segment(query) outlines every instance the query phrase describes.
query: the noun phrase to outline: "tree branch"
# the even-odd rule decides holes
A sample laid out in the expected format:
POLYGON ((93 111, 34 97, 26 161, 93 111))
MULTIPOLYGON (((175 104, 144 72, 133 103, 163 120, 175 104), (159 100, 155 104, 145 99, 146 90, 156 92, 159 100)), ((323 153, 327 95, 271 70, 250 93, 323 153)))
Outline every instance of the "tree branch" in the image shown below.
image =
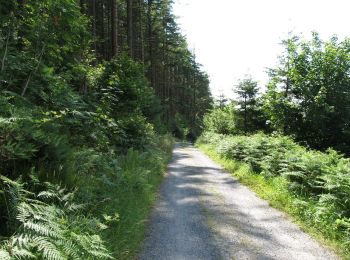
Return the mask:
POLYGON ((5 62, 8 51, 8 47, 11 30, 11 28, 9 25, 9 27, 6 40, 5 49, 3 57, 1 61, 1 67, 0 72, 1 74, 4 70, 5 66, 5 62))
POLYGON ((34 70, 31 71, 23 88, 21 95, 23 97, 25 94, 29 85, 31 79, 33 74, 37 71, 40 65, 42 58, 43 55, 45 50, 45 44, 44 44, 41 51, 37 65, 34 70))

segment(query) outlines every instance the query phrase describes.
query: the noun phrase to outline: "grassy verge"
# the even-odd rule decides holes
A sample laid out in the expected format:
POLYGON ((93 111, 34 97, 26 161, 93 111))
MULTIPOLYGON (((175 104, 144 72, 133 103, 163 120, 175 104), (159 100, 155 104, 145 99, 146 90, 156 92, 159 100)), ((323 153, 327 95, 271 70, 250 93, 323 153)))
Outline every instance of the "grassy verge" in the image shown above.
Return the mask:
POLYGON ((293 222, 297 223, 301 228, 323 244, 327 246, 339 256, 343 259, 350 259, 347 246, 338 235, 336 231, 331 231, 323 226, 315 224, 308 214, 308 209, 311 209, 315 207, 315 203, 313 201, 306 198, 300 198, 288 191, 286 187, 287 183, 283 177, 275 177, 267 178, 261 175, 254 173, 247 164, 226 158, 217 153, 212 145, 197 143, 196 146, 215 161, 221 165, 230 173, 237 178, 240 182, 248 187, 256 193, 261 198, 269 202, 271 206, 287 213, 293 222))
POLYGON ((124 174, 129 177, 133 174, 136 178, 127 180, 128 185, 119 185, 119 188, 115 189, 112 195, 114 199, 107 205, 105 211, 110 213, 117 212, 119 217, 117 222, 108 229, 105 235, 106 242, 110 245, 113 255, 117 259, 132 259, 136 256, 144 238, 147 225, 147 221, 153 204, 156 198, 158 189, 163 178, 168 163, 171 157, 173 142, 171 138, 167 137, 160 141, 160 147, 156 149, 152 149, 144 153, 130 152, 122 159, 121 169, 124 174))

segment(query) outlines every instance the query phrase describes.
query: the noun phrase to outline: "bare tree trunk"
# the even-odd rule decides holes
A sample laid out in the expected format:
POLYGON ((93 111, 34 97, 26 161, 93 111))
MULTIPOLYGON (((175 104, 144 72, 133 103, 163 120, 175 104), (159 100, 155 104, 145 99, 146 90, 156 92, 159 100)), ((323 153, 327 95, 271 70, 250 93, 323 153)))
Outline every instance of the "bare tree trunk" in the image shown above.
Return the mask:
POLYGON ((105 22, 105 18, 106 8, 108 14, 109 10, 109 2, 105 0, 94 0, 92 8, 94 38, 95 38, 95 52, 98 58, 99 59, 103 60, 104 58, 106 61, 109 50, 106 46, 107 42, 106 39, 108 39, 109 34, 109 30, 107 27, 107 35, 106 33, 105 22))
POLYGON ((97 18, 96 5, 96 1, 98 0, 93 0, 92 7, 93 26, 94 45, 94 51, 97 52, 97 29, 96 22, 97 18))
POLYGON ((111 25, 112 51, 112 57, 116 57, 118 52, 118 15, 117 0, 112 0, 111 13, 111 25))
MULTIPOLYGON (((167 29, 166 15, 164 15, 163 18, 163 27, 165 32, 163 38, 163 48, 162 52, 163 68, 163 76, 162 80, 163 85, 162 86, 163 98, 163 102, 167 105, 168 105, 167 102, 168 99, 167 94, 167 83, 168 85, 167 78, 167 70, 169 65, 168 64, 168 57, 167 52, 168 48, 167 35, 167 29)), ((166 121, 167 125, 169 123, 168 120, 167 116, 168 114, 168 106, 166 106, 166 121)))
MULTIPOLYGON (((24 9, 24 5, 26 0, 17 0, 18 4, 18 10, 16 16, 20 25, 23 21, 24 9)), ((17 40, 18 49, 21 50, 24 48, 24 41, 23 37, 25 33, 24 32, 23 26, 19 26, 18 29, 18 42, 17 40)))
POLYGON ((8 50, 9 39, 10 37, 11 32, 11 28, 10 25, 8 31, 5 45, 5 49, 3 57, 1 61, 1 67, 0 72, 4 72, 3 71, 5 67, 5 61, 7 56, 8 50))
POLYGON ((100 0, 98 7, 99 10, 97 10, 98 16, 98 21, 99 45, 99 50, 100 56, 104 59, 106 59, 107 55, 106 50, 106 43, 105 24, 105 9, 108 8, 108 5, 106 6, 103 0, 100 0))
POLYGON ((149 56, 151 71, 151 76, 150 78, 151 84, 154 88, 155 86, 155 70, 154 66, 155 66, 153 51, 153 44, 152 19, 152 8, 153 0, 148 0, 148 15, 147 19, 148 33, 148 40, 149 56))
POLYGON ((127 28, 128 26, 127 35, 127 39, 129 50, 130 56, 133 57, 133 1, 131 0, 127 0, 127 28))
POLYGON ((106 48, 106 58, 107 60, 111 60, 112 58, 112 39, 111 35, 112 27, 112 15, 111 11, 112 7, 111 5, 112 3, 110 0, 109 5, 107 10, 107 14, 106 21, 107 22, 106 26, 108 34, 109 37, 107 37, 106 42, 106 46, 108 46, 108 48, 106 48))
POLYGON ((86 75, 85 75, 83 80, 80 86, 80 91, 79 91, 82 95, 86 95, 88 91, 88 87, 86 75))
POLYGON ((139 0, 139 17, 140 21, 139 23, 140 29, 139 27, 140 33, 140 49, 141 47, 140 54, 140 58, 143 63, 145 59, 144 48, 144 42, 143 25, 143 0, 139 0))

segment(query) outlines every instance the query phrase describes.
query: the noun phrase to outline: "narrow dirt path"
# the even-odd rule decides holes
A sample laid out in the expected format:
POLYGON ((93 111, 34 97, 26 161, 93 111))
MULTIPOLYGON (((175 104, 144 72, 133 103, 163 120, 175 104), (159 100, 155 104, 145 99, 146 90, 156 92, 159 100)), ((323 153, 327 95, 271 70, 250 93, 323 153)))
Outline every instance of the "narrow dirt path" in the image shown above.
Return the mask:
POLYGON ((161 188, 159 200, 155 207, 151 220, 149 234, 145 241, 144 247, 140 254, 139 259, 151 260, 212 259, 295 259, 338 259, 333 254, 321 246, 286 218, 284 214, 270 207, 267 202, 260 199, 251 191, 241 185, 219 166, 195 148, 177 146, 174 151, 173 159, 168 169, 168 173, 161 188))

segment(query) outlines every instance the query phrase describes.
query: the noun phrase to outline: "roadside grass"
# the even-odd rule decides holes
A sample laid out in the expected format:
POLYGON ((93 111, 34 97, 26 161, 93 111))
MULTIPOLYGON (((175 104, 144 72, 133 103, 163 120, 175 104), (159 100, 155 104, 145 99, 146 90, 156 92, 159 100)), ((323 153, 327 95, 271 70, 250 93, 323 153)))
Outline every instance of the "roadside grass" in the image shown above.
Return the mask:
MULTIPOLYGON (((139 182, 134 182, 132 187, 125 185, 116 190, 114 197, 118 199, 109 205, 110 210, 117 212, 120 217, 118 222, 110 228, 106 236, 108 243, 112 245, 111 249, 116 259, 134 259, 139 251, 145 236, 147 226, 147 222, 153 205, 157 197, 158 190, 166 171, 167 165, 171 158, 173 143, 170 137, 159 142, 161 147, 146 152, 143 156, 139 154, 132 158, 124 158, 124 163, 121 170, 127 174, 134 171, 145 177, 139 182)), ((126 154, 126 157, 131 156, 126 154)))
POLYGON ((217 153, 212 145, 199 143, 196 143, 196 147, 202 151, 217 163, 221 165, 231 174, 239 180, 239 182, 248 187, 253 191, 261 198, 265 200, 273 207, 287 213, 289 218, 295 223, 299 225, 301 229, 309 234, 324 245, 326 246, 341 258, 344 259, 350 259, 349 250, 348 246, 343 240, 340 234, 321 223, 315 223, 310 214, 315 207, 315 202, 305 197, 300 198, 295 195, 290 193, 287 188, 287 183, 283 177, 272 177, 268 178, 253 172, 248 164, 234 160, 226 158, 217 153))
POLYGON ((147 220, 149 216, 151 208, 156 198, 157 189, 162 180, 162 176, 160 173, 158 176, 152 179, 149 183, 152 187, 144 192, 132 192, 127 190, 123 190, 116 192, 115 196, 120 198, 114 205, 110 205, 110 207, 115 209, 118 213, 120 217, 119 221, 109 229, 106 235, 106 240, 111 247, 113 255, 116 259, 134 259, 138 252, 144 238, 147 225, 147 220))
POLYGON ((156 143, 152 145, 143 151, 139 151, 130 149, 125 155, 120 155, 116 158, 108 158, 116 161, 116 166, 112 172, 104 178, 94 178, 93 176, 81 178, 79 184, 84 186, 83 201, 88 201, 91 206, 88 213, 93 218, 101 219, 106 226, 101 234, 103 241, 115 259, 135 259, 142 245, 147 227, 147 222, 153 205, 157 197, 159 187, 163 179, 168 163, 171 158, 174 141, 170 135, 166 135, 157 137, 156 143))

